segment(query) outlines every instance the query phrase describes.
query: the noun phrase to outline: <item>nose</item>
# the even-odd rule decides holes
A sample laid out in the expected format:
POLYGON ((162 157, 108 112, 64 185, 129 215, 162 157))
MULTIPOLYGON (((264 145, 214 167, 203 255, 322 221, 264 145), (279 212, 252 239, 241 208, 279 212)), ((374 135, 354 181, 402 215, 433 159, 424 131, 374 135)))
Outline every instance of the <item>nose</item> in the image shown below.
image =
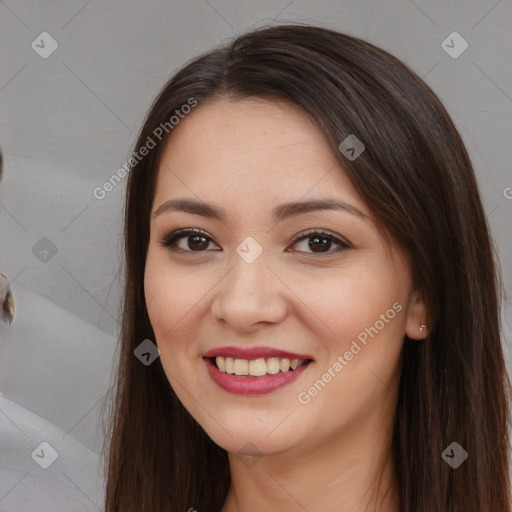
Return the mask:
POLYGON ((264 326, 280 323, 286 318, 288 311, 288 303, 285 296, 286 287, 267 266, 267 260, 261 256, 250 264, 236 254, 234 265, 230 272, 221 280, 216 288, 216 294, 213 299, 211 307, 211 314, 215 321, 225 323, 238 332, 253 332, 264 326))

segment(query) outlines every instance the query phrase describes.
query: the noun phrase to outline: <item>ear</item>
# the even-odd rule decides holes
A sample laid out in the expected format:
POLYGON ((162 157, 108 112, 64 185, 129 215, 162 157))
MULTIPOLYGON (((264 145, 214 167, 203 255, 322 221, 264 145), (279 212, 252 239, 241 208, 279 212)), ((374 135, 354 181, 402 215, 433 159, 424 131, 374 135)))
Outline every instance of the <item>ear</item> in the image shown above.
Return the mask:
POLYGON ((413 291, 410 298, 407 315, 406 330, 406 334, 410 339, 419 340, 426 338, 430 332, 431 326, 428 325, 426 307, 421 293, 417 291, 413 291))

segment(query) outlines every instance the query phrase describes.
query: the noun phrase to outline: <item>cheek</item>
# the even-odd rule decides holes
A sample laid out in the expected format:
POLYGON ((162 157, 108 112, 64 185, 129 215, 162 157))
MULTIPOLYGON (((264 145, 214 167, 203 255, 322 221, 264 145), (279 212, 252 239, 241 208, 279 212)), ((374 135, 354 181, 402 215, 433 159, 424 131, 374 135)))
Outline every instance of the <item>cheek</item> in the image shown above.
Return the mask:
POLYGON ((402 287, 389 268, 384 268, 377 264, 357 267, 314 277, 303 276, 295 281, 294 291, 299 298, 304 318, 311 317, 311 328, 317 335, 320 342, 329 350, 341 350, 361 333, 377 324, 381 339, 385 333, 395 337, 404 329, 403 314, 406 297, 406 289, 402 287))
POLYGON ((156 337, 156 342, 161 351, 163 362, 167 359, 167 355, 172 351, 174 356, 179 356, 185 350, 194 349, 187 340, 190 336, 194 318, 201 307, 201 297, 205 292, 193 284, 193 280, 189 274, 180 273, 167 262, 158 256, 153 256, 148 252, 144 280, 144 285, 146 305, 150 321, 156 337))
POLYGON ((331 279, 316 280, 302 279, 298 296, 307 297, 303 306, 304 314, 310 317, 309 328, 322 348, 316 372, 303 383, 299 400, 311 400, 311 407, 318 411, 332 409, 332 403, 343 404, 332 416, 332 420, 323 426, 328 430, 333 424, 355 419, 386 402, 387 392, 397 374, 405 327, 407 289, 403 282, 398 280, 389 268, 384 269, 377 265, 339 272, 331 279), (308 311, 314 311, 314 317, 308 311))

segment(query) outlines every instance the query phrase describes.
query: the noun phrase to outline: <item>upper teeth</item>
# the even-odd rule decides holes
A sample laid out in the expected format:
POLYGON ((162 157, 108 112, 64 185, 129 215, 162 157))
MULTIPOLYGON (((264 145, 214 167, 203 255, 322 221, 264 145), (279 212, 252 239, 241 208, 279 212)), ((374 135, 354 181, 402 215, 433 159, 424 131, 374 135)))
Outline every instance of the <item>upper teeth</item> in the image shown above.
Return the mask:
POLYGON ((230 374, 241 375, 262 376, 268 374, 277 374, 279 371, 287 373, 290 369, 294 370, 302 365, 307 361, 298 359, 280 358, 274 357, 265 359, 261 358, 253 360, 228 358, 218 356, 216 359, 216 364, 220 371, 230 374))

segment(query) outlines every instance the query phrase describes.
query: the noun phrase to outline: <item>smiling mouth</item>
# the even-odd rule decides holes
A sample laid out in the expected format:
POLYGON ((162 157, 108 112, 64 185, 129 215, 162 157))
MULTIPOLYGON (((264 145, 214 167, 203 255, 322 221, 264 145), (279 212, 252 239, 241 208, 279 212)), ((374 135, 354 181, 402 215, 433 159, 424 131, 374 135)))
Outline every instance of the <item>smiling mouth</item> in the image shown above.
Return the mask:
POLYGON ((235 376, 246 377, 260 377, 282 373, 292 372, 301 367, 307 365, 312 362, 312 359, 294 359, 273 357, 253 359, 244 359, 218 356, 208 358, 212 363, 220 372, 235 376))

